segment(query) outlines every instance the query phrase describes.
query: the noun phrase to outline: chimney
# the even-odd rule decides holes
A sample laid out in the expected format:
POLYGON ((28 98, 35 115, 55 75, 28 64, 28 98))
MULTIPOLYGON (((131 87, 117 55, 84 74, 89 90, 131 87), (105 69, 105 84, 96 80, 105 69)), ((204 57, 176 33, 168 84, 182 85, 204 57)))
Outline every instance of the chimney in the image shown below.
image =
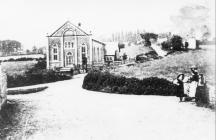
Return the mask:
POLYGON ((79 21, 78 26, 79 27, 81 27, 81 23, 79 21))

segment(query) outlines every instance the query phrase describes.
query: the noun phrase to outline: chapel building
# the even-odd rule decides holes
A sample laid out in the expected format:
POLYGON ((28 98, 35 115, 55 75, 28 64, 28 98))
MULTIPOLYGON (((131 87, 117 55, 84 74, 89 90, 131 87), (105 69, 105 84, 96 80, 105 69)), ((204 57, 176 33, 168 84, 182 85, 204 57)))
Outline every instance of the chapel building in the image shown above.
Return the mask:
POLYGON ((92 65, 98 63, 104 63, 105 48, 105 44, 93 38, 91 33, 88 33, 81 29, 80 26, 76 26, 69 21, 67 21, 67 22, 54 32, 50 35, 46 37, 48 37, 47 59, 47 69, 53 69, 57 68, 68 67, 81 66, 83 62, 83 59, 87 59, 87 64, 91 66, 92 65))

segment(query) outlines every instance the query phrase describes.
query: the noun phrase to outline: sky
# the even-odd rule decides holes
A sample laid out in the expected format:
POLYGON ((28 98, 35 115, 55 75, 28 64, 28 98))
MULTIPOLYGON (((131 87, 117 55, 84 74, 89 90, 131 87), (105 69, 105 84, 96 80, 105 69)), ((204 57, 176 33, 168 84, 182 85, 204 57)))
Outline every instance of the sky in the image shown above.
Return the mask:
MULTIPOLYGON (((76 25, 80 22, 82 24, 82 28, 87 32, 91 31, 96 37, 103 36, 107 36, 114 32, 141 29, 151 32, 165 32, 173 30, 176 27, 170 17, 177 16, 180 14, 180 9, 185 6, 199 5, 203 5, 209 8, 211 21, 215 21, 215 0, 0 0, 0 40, 13 39, 21 42, 24 48, 25 49, 29 49, 35 46, 39 47, 43 46, 47 46, 47 39, 46 35, 52 33, 67 21, 69 21, 76 25)), ((211 23, 213 29, 214 22, 211 23)))

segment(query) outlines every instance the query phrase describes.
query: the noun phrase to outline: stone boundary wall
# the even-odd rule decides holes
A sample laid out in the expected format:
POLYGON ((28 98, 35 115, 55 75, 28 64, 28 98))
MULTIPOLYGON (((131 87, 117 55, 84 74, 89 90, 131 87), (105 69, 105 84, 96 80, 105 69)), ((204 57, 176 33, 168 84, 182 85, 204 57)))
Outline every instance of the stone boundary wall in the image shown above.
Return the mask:
POLYGON ((2 73, 1 67, 1 63, 0 65, 0 111, 2 109, 3 105, 5 105, 7 101, 7 77, 5 73, 3 71, 2 73))

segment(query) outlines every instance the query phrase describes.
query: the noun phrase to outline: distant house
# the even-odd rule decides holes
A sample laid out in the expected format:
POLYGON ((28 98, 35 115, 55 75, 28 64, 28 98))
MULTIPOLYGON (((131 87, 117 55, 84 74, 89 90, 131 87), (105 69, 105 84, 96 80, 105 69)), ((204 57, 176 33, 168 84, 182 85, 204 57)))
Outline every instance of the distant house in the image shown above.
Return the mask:
POLYGON ((48 37, 47 60, 47 67, 48 69, 52 69, 58 67, 71 67, 81 65, 84 59, 87 59, 87 64, 91 65, 95 63, 104 63, 105 43, 99 41, 95 39, 93 39, 92 34, 86 32, 79 27, 81 26, 76 26, 69 21, 68 21, 64 24, 50 35, 46 37, 48 37))
POLYGON ((195 37, 186 37, 188 38, 184 39, 183 44, 186 42, 188 42, 188 49, 198 49, 199 48, 199 44, 198 39, 197 41, 195 37))
POLYGON ((106 63, 114 62, 115 58, 115 55, 106 55, 105 54, 104 59, 106 63))
POLYGON ((142 44, 137 44, 125 42, 121 43, 124 44, 124 48, 121 48, 119 52, 118 44, 120 43, 116 42, 106 42, 105 50, 106 49, 105 61, 107 61, 111 59, 114 61, 115 56, 117 58, 119 57, 121 59, 123 58, 121 57, 125 54, 126 54, 128 59, 135 59, 137 55, 143 54, 144 52, 144 54, 154 51, 154 49, 150 47, 146 47, 142 44), (118 51, 118 53, 115 52, 118 51))

